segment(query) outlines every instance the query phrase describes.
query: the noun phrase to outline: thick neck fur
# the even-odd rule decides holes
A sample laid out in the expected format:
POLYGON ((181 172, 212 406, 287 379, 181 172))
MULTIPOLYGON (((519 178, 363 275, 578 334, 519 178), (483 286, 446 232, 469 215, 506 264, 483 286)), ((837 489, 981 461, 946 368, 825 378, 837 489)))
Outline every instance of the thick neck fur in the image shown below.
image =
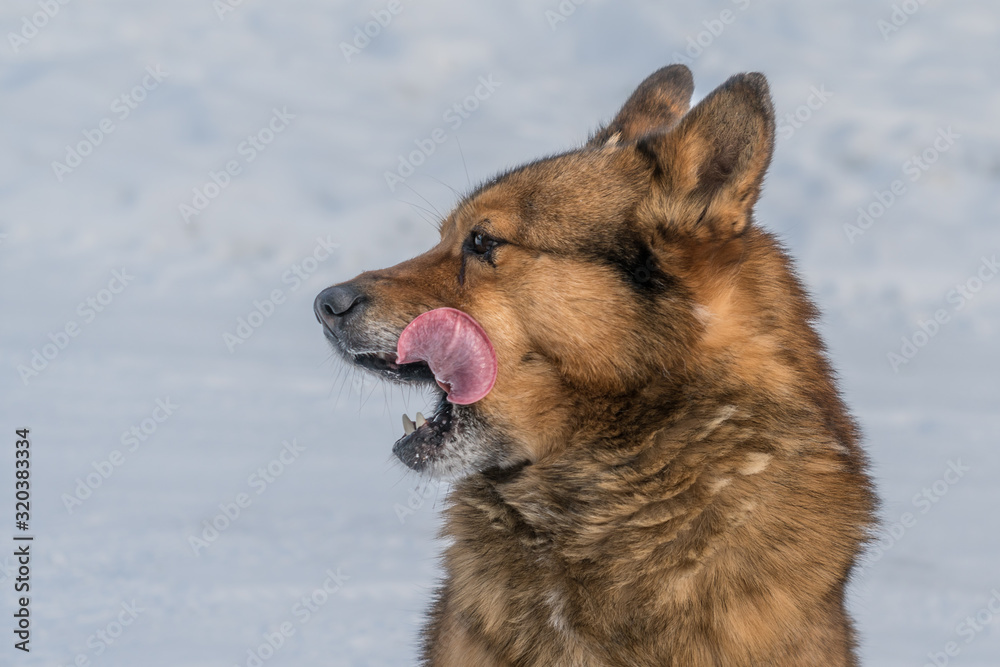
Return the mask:
MULTIPOLYGON (((851 421, 839 400, 816 337, 806 321, 813 311, 807 302, 797 315, 804 340, 815 345, 795 373, 808 400, 782 400, 781 394, 736 381, 720 393, 720 380, 691 378, 661 396, 656 408, 627 408, 610 423, 598 415, 558 455, 506 473, 476 474, 455 485, 443 532, 454 544, 444 556, 449 576, 447 606, 463 615, 477 641, 515 665, 709 665, 812 664, 810 655, 823 656, 823 665, 851 665, 853 638, 842 607, 843 590, 860 545, 866 540, 873 500, 851 421)), ((706 373, 724 372, 723 368, 706 366, 706 373)))

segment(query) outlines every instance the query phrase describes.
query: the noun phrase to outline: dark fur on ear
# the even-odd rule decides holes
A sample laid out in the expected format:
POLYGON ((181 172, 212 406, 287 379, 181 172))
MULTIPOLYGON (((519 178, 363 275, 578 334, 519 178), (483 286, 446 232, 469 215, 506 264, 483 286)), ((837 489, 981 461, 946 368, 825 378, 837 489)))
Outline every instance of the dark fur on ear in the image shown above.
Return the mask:
POLYGON ((758 73, 747 73, 734 76, 710 94, 692 110, 670 131, 641 139, 636 148, 645 155, 655 157, 658 168, 658 184, 649 204, 670 220, 687 220, 692 229, 685 230, 699 235, 726 236, 741 233, 749 222, 774 150, 775 118, 766 77, 758 73))
POLYGON ((665 131, 677 123, 688 110, 694 87, 692 74, 687 66, 675 64, 660 69, 645 79, 631 95, 613 121, 594 135, 588 142, 587 146, 598 147, 608 144, 631 143, 651 133, 665 131))

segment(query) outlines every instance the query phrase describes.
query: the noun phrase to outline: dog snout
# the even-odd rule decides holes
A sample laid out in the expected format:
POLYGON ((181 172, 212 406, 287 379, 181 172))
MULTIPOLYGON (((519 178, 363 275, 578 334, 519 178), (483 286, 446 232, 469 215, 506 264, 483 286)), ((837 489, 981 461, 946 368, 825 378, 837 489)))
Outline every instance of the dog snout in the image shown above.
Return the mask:
POLYGON ((322 291, 314 301, 314 311, 319 322, 331 329, 336 329, 348 314, 353 314, 362 309, 367 297, 361 288, 355 282, 347 282, 330 287, 322 291))

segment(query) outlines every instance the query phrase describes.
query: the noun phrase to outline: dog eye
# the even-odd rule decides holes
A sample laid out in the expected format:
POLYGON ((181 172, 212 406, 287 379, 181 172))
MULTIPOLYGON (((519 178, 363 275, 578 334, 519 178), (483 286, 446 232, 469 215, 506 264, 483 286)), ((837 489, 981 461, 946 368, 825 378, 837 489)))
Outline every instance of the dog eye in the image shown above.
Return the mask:
POLYGON ((489 254, 492 250, 498 246, 500 242, 497 240, 480 231, 473 230, 467 242, 467 249, 475 254, 484 256, 489 254))
POLYGON ((478 233, 473 236, 473 248, 476 252, 481 254, 489 251, 493 247, 489 243, 490 240, 481 233, 478 233))

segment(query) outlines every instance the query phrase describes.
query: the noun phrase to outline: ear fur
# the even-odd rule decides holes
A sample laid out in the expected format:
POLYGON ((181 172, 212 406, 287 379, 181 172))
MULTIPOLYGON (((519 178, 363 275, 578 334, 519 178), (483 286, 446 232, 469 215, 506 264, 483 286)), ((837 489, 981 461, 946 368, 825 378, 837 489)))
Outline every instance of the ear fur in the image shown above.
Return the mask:
POLYGON ((733 76, 703 100, 670 131, 641 139, 635 149, 655 159, 657 168, 651 205, 660 210, 660 218, 665 217, 699 235, 709 232, 714 237, 740 234, 749 223, 753 207, 759 197, 763 180, 774 150, 775 118, 766 77, 758 73, 746 73, 733 76))
POLYGON ((632 94, 611 123, 596 133, 586 145, 593 147, 632 143, 649 134, 668 130, 688 111, 694 87, 691 71, 684 65, 676 64, 661 68, 645 79, 632 94))

